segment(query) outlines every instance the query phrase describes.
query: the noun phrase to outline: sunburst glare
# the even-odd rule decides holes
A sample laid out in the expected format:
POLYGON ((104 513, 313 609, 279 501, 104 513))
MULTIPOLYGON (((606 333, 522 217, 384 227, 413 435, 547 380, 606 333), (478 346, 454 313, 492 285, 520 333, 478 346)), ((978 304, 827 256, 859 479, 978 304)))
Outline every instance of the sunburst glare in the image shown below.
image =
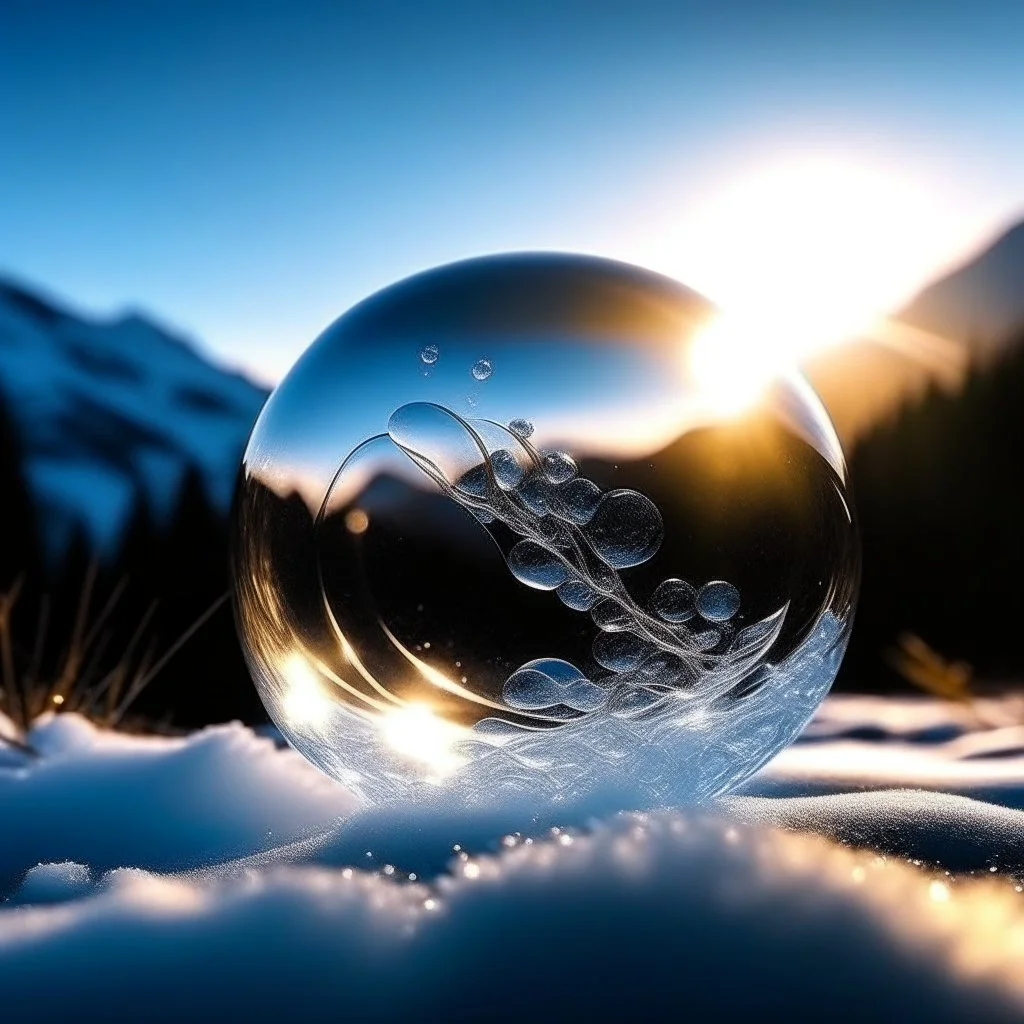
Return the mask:
POLYGON ((924 257, 942 249, 942 222, 936 215, 937 193, 893 168, 839 155, 818 154, 771 161, 709 192, 681 221, 692 266, 666 252, 658 262, 714 299, 721 312, 694 337, 689 357, 691 370, 720 412, 737 412, 747 407, 774 376, 796 368, 810 356, 844 342, 866 338, 889 346, 893 323, 887 317, 919 284, 917 273, 924 257))
POLYGON ((421 763, 430 771, 431 777, 440 780, 458 770, 466 761, 452 749, 458 741, 465 738, 466 730, 438 716, 425 704, 410 704, 389 712, 380 718, 380 729, 385 743, 401 756, 421 763))

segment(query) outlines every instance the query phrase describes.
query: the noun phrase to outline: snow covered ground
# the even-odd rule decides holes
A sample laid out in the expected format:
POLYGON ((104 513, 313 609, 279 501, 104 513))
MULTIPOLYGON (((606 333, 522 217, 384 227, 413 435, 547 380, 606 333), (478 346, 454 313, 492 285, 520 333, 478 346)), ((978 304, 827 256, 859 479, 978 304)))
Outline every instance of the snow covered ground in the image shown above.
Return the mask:
POLYGON ((1003 699, 971 711, 931 701, 832 697, 802 739, 735 796, 711 808, 633 813, 599 797, 574 807, 365 807, 294 754, 238 725, 211 728, 177 740, 102 733, 71 714, 42 721, 28 738, 35 755, 0 747, 0 1009, 6 1020, 297 1019, 631 1019, 670 1012, 673 1019, 1020 1020, 1024 1014, 1024 731, 1024 709, 1003 699))

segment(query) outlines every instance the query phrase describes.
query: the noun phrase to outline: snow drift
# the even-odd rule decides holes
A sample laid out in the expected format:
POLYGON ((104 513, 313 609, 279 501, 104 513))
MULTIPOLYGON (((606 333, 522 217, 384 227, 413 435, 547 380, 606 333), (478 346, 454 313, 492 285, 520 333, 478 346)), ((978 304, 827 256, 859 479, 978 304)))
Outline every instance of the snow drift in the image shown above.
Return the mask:
MULTIPOLYGON (((623 813, 609 800, 539 811, 520 805, 486 807, 358 807, 354 797, 281 747, 239 726, 216 727, 176 740, 102 733, 73 715, 41 721, 29 737, 34 756, 7 750, 0 762, 0 974, 6 1020, 47 1020, 101 1013, 106 1020, 343 1015, 348 1019, 601 1019, 659 1013, 700 1018, 806 1018, 951 1021, 1018 1019, 1024 1010, 1024 906, 1019 875, 1024 863, 1024 811, 937 792, 888 790, 810 797, 739 796, 710 809, 623 813)), ((870 702, 831 700, 804 742, 754 781, 792 791, 825 787, 835 752, 845 747, 918 746, 922 759, 956 761, 948 746, 973 735, 959 715, 922 700, 905 708, 902 723, 885 718, 893 709, 876 701, 872 739, 850 739, 871 717, 870 702), (786 757, 804 758, 800 780, 786 757), (816 751, 818 771, 808 771, 808 751, 816 751)), ((1024 758, 991 758, 991 764, 1015 763, 1020 790, 1024 758)))

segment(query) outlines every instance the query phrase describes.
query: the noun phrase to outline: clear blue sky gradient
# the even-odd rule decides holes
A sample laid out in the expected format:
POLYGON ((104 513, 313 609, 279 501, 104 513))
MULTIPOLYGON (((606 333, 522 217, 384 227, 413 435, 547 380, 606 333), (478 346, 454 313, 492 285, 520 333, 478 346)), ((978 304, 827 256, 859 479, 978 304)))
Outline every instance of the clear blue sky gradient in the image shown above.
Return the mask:
POLYGON ((1019 214, 1024 190, 1024 3, 859 2, 581 3, 238 3, 159 0, 68 2, 5 0, 0 11, 0 268, 93 310, 135 304, 190 332, 222 356, 272 378, 335 316, 375 288, 430 265, 485 251, 560 247, 642 260, 644 239, 666 229, 674 207, 750 153, 841 143, 940 174, 973 222, 996 225, 1019 214))

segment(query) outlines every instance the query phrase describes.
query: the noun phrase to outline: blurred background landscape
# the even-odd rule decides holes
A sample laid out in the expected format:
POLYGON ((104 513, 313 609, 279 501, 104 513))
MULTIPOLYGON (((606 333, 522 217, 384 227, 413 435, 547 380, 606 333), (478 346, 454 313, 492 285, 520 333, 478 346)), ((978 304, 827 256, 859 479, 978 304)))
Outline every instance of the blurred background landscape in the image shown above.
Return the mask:
POLYGON ((915 15, 796 4, 770 15, 753 2, 704 9, 648 3, 592 19, 589 5, 523 5, 499 13, 451 3, 427 12, 386 5, 364 14, 333 5, 142 4, 7 4, 0 18, 0 109, 10 145, 0 166, 0 481, 6 529, 0 552, 0 631, 7 710, 16 718, 81 704, 99 720, 183 728, 235 718, 259 723, 265 716, 242 660, 228 604, 227 518, 241 450, 268 390, 322 327, 367 293, 418 269, 481 252, 545 248, 592 252, 649 266, 703 291, 743 328, 734 356, 804 369, 832 414, 847 451, 864 542, 863 597, 838 688, 886 693, 921 687, 955 698, 1024 681, 1024 653, 1017 642, 1024 514, 1024 89, 1019 61, 1024 14, 1009 5, 933 6, 925 23, 915 15))

